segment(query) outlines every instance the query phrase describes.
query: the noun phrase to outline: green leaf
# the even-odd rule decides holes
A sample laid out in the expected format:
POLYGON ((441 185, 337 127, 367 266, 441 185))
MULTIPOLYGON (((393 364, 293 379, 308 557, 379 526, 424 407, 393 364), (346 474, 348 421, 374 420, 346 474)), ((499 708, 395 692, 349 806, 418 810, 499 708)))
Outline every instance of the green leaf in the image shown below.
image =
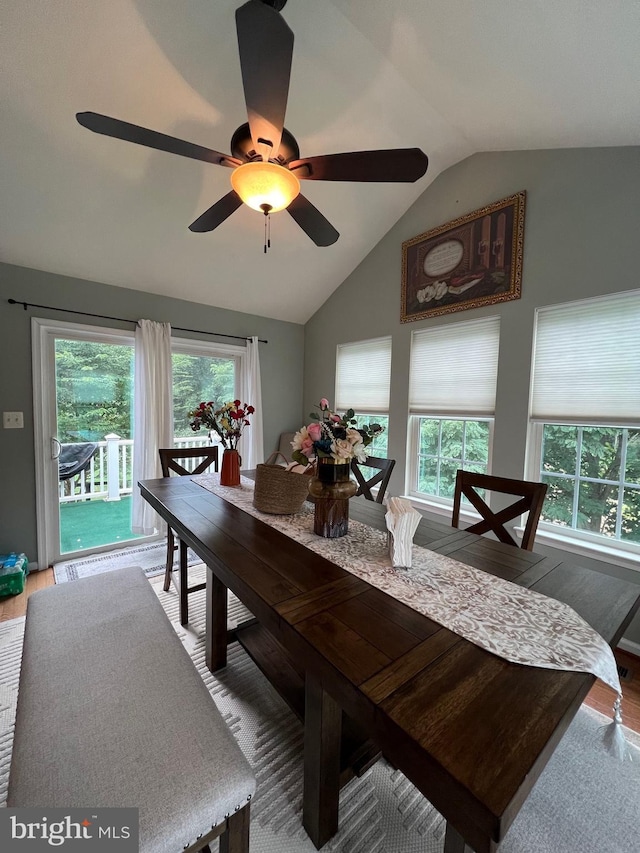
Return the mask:
POLYGON ((302 465, 306 465, 310 462, 305 455, 299 450, 295 450, 291 455, 293 460, 302 465))

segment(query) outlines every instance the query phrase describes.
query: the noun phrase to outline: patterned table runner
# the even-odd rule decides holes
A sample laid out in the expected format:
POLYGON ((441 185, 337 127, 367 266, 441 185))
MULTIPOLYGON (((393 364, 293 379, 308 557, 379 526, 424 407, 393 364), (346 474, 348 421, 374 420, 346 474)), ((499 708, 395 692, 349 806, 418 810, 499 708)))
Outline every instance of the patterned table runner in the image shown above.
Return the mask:
POLYGON ((253 482, 243 477, 240 487, 221 487, 216 475, 201 475, 192 478, 193 482, 214 493, 360 578, 471 642, 513 663, 552 669, 593 673, 618 693, 614 721, 620 722, 621 687, 614 655, 606 641, 568 605, 530 589, 525 588, 416 545, 412 548, 412 568, 395 570, 391 564, 386 533, 350 519, 348 536, 328 540, 313 533, 313 507, 306 502, 299 513, 285 516, 262 513, 253 506, 253 482))

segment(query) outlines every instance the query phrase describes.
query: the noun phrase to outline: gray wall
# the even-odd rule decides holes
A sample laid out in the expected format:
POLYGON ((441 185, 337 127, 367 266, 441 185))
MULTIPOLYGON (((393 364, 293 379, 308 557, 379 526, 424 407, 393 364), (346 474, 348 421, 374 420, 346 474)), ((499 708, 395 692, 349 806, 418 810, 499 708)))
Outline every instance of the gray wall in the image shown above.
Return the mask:
MULTIPOLYGON (((3 475, 3 487, 0 491, 0 554, 13 550, 24 551, 31 562, 36 561, 35 477, 30 317, 35 316, 132 330, 132 324, 90 318, 37 308, 27 309, 7 304, 10 299, 124 318, 155 320, 186 328, 217 331, 244 336, 256 335, 269 343, 260 345, 265 454, 276 448, 279 432, 297 427, 300 418, 303 377, 303 326, 102 284, 90 282, 0 263, 0 411, 24 411, 25 429, 0 430, 0 469, 3 475)), ((181 337, 241 344, 231 339, 177 332, 181 337)))
MULTIPOLYGON (((525 471, 529 384, 534 312, 536 307, 640 287, 638 252, 640 229, 640 147, 611 149, 582 149, 476 154, 440 175, 305 326, 305 354, 304 411, 308 411, 322 397, 334 397, 335 353, 337 344, 391 334, 393 345, 389 435, 389 455, 399 461, 390 485, 391 494, 403 494, 407 430, 409 357, 412 330, 496 314, 502 317, 494 441, 493 474, 521 478, 525 471), (527 191, 522 299, 407 324, 400 324, 401 242, 522 189, 527 191)), ((609 571, 638 581, 636 572, 612 567, 609 571)), ((640 643, 640 618, 626 636, 640 643)))

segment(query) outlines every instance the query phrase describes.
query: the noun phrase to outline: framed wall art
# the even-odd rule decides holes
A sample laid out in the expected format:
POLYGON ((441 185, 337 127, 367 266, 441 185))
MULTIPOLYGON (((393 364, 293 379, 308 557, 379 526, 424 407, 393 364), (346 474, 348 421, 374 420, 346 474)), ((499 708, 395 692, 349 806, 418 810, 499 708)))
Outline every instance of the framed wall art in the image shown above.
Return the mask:
POLYGON ((525 191, 521 191, 417 236, 402 243, 402 289, 401 322, 409 322, 434 316, 520 298, 524 233, 525 191))

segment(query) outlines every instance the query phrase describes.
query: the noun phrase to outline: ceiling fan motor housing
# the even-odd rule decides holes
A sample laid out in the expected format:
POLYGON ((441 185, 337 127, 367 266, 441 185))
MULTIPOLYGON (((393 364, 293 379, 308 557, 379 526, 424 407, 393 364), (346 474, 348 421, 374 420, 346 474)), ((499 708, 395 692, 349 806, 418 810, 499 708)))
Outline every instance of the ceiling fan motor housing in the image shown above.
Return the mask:
MULTIPOLYGON (((244 161, 262 159, 261 155, 254 149, 249 123, 244 123, 235 130, 230 143, 231 152, 233 156, 244 161)), ((283 128, 281 140, 277 156, 269 157, 270 161, 282 165, 291 160, 299 159, 300 153, 297 141, 287 129, 283 128)))

